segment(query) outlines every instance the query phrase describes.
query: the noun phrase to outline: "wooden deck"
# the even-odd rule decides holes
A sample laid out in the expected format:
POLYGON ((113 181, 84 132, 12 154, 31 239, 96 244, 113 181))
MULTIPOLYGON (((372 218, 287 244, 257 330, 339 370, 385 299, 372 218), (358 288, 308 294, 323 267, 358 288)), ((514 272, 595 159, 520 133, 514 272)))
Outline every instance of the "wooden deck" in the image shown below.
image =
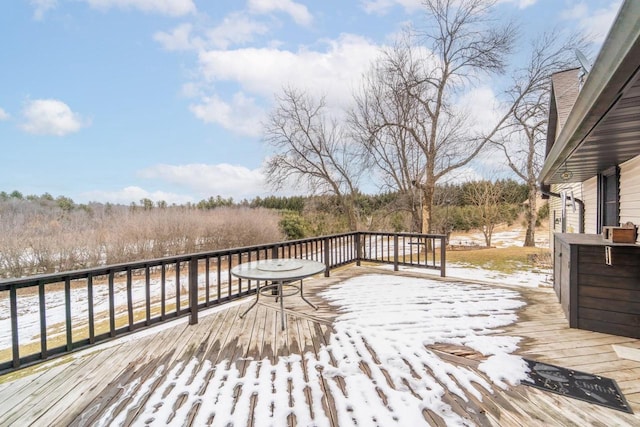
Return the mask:
MULTIPOLYGON (((364 267, 350 267, 331 272, 333 277, 305 280, 305 295, 321 308, 316 312, 296 297, 286 298, 287 330, 281 333, 278 313, 273 303, 261 303, 243 319, 238 318, 249 302, 236 303, 201 314, 199 325, 191 326, 182 320, 134 334, 67 357, 57 359, 0 377, 0 425, 196 425, 280 425, 276 420, 286 419, 288 425, 375 425, 375 421, 345 420, 337 408, 350 398, 344 379, 321 371, 312 361, 325 356, 332 332, 332 323, 338 312, 317 295, 318 291, 352 276, 366 273, 411 275, 364 267), (266 372, 272 378, 267 387, 255 380, 266 372), (284 359, 286 371, 275 367, 284 359), (305 378, 301 384, 295 377, 305 378)), ((492 392, 478 386, 479 397, 463 398, 447 391, 441 399, 471 425, 514 426, 613 426, 640 425, 640 362, 618 358, 611 344, 640 348, 640 340, 570 329, 552 290, 515 288, 528 303, 520 312, 518 322, 502 330, 499 334, 523 337, 518 353, 528 358, 616 379, 636 415, 632 415, 521 385, 504 390, 494 386, 492 392)), ((484 375, 476 369, 483 356, 468 349, 446 345, 434 345, 429 348, 443 360, 484 375)), ((374 369, 386 373, 384 362, 369 354, 370 363, 360 363, 360 369, 371 378, 375 377, 374 369)), ((446 421, 436 412, 425 409, 421 415, 425 425, 446 426, 446 421)), ((381 404, 388 404, 388 397, 377 390, 381 404)), ((329 349, 329 366, 337 362, 329 349)), ((403 387, 406 393, 418 393, 409 387, 403 387)))

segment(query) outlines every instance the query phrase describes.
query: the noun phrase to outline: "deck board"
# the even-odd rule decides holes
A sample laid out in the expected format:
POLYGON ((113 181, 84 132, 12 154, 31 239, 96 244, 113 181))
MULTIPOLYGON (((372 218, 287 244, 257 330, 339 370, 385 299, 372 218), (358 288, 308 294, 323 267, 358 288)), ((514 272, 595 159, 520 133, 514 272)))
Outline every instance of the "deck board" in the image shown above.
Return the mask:
MULTIPOLYGON (((353 276, 368 273, 417 275, 413 272, 397 273, 369 267, 337 269, 330 278, 314 278, 305 282, 305 296, 320 308, 316 311, 297 297, 285 298, 286 330, 282 332, 277 303, 270 297, 263 298, 243 319, 239 317, 254 297, 201 313, 198 325, 189 325, 184 318, 161 327, 151 328, 111 342, 25 370, 22 375, 8 374, 0 386, 0 425, 91 425, 99 420, 141 424, 151 419, 160 424, 180 420, 179 425, 224 424, 230 414, 247 411, 247 426, 261 426, 264 416, 283 415, 290 426, 317 424, 342 425, 336 407, 349 399, 345 378, 326 374, 310 361, 328 354, 329 365, 337 366, 336 354, 330 347, 337 310, 321 298, 321 291, 332 284, 353 276), (257 392, 253 381, 261 370, 272 370, 270 390, 257 392), (229 408, 209 404, 221 395, 232 396, 229 408), (280 360, 288 360, 283 371, 274 369, 280 360), (215 368, 225 361, 229 370, 215 368), (290 379, 304 377, 303 385, 290 379), (180 386, 192 391, 180 394, 180 386)), ((519 291, 527 304, 519 313, 519 321, 494 334, 522 337, 517 354, 556 365, 615 378, 635 412, 640 412, 640 362, 618 358, 611 344, 640 348, 640 340, 569 328, 552 289, 511 288, 519 291)), ((466 400, 448 391, 442 398, 455 412, 471 423, 481 426, 580 425, 640 425, 640 416, 627 414, 524 386, 487 390, 475 383, 479 397, 473 396, 466 400)), ((471 370, 486 379, 478 369, 483 355, 450 344, 428 349, 448 363, 471 370)), ((396 389, 402 387, 419 397, 421 392, 406 384, 396 384, 374 350, 364 340, 358 348, 369 353, 369 363, 360 362, 360 370, 370 378, 385 381, 396 389)), ((350 391, 385 407, 390 403, 380 388, 373 390, 350 391)), ((427 425, 446 426, 439 414, 424 409, 422 414, 427 425)), ((413 369, 413 375, 418 379, 422 374, 413 369)))

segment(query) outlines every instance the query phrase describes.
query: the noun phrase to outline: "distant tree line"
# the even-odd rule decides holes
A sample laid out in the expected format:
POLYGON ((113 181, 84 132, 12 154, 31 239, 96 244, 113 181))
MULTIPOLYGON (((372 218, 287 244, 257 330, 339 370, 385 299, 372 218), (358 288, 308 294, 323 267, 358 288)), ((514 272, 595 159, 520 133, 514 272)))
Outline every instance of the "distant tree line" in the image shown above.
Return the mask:
MULTIPOLYGON (((217 196, 181 205, 147 199, 128 205, 93 202, 80 205, 67 196, 54 197, 48 193, 25 196, 18 191, 9 192, 0 191, 0 278, 73 269, 152 258, 308 237, 349 231, 354 217, 357 221, 357 229, 402 232, 418 232, 406 197, 400 192, 389 192, 371 195, 358 193, 354 197, 350 215, 337 196, 267 196, 236 202, 231 198, 217 196)), ((528 187, 513 180, 500 180, 441 185, 435 187, 432 232, 446 234, 455 231, 481 230, 484 234, 486 245, 490 246, 494 227, 501 223, 511 224, 521 215, 528 199, 528 187)))

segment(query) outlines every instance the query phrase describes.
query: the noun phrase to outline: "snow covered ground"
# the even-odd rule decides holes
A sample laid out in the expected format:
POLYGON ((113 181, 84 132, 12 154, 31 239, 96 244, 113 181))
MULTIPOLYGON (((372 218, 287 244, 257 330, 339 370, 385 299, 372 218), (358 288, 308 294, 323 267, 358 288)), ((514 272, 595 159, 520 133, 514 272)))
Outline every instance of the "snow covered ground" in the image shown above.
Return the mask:
MULTIPOLYGON (((523 271, 507 274, 447 262, 447 280, 434 280, 431 275, 439 275, 438 271, 401 267, 402 271, 415 273, 415 277, 384 274, 369 274, 355 277, 329 287, 320 296, 339 308, 329 345, 321 347, 319 352, 280 358, 273 364, 268 360, 251 360, 244 375, 238 371, 235 364, 225 360, 214 366, 210 361, 193 359, 168 366, 159 366, 153 375, 122 384, 122 392, 102 418, 101 425, 118 425, 129 408, 140 408, 133 425, 160 424, 180 425, 196 402, 201 403, 193 425, 204 425, 212 416, 223 425, 245 425, 249 419, 249 399, 256 393, 259 397, 253 414, 257 425, 286 425, 288 416, 295 415, 298 425, 330 425, 322 405, 321 377, 326 381, 334 398, 340 425, 426 425, 421 411, 428 409, 442 416, 448 426, 469 425, 442 398, 447 391, 466 401, 471 397, 480 398, 478 388, 488 390, 517 383, 526 376, 526 365, 514 354, 520 338, 491 335, 517 320, 517 310, 524 305, 517 290, 518 286, 550 286, 550 271, 523 271), (470 369, 447 362, 429 350, 428 345, 443 343, 467 346, 488 357, 478 368, 487 375, 488 381, 470 369), (344 381, 346 394, 333 379, 338 377, 344 381), (243 389, 238 402, 233 403, 239 387, 243 389), (289 403, 289 392, 294 398, 292 407, 289 403), (185 403, 175 406, 175 401, 185 399, 185 403), (368 367, 369 375, 363 373, 362 366, 368 367), (506 289, 492 284, 510 285, 506 289)), ((171 322, 104 344, 109 346, 171 327, 176 322, 171 322)), ((33 320, 20 336, 37 339, 38 313, 29 313, 33 320)), ((516 232, 499 237, 518 245, 516 232)), ((0 310, 0 325, 8 326, 6 316, 9 310, 0 310)), ((106 296, 96 291, 96 302, 103 307, 106 296)), ((201 312, 203 316, 226 307, 201 312)), ((251 302, 250 298, 232 303, 243 304, 251 302)), ((79 312, 73 315, 83 319, 87 313, 79 312)), ((3 342, 10 337, 0 334, 3 342)), ((73 357, 82 357, 83 351, 73 357)), ((380 269, 394 268, 386 265, 380 269)))
MULTIPOLYGON (((525 269, 508 274, 493 270, 485 269, 448 261, 446 267, 446 277, 466 279, 512 286, 539 287, 552 286, 552 268, 539 268, 534 271, 525 269)), ((492 246, 499 248, 522 246, 524 240, 525 230, 517 228, 494 232, 492 238, 492 246)), ((449 241, 452 245, 475 246, 485 246, 485 241, 482 233, 468 233, 464 234, 452 234, 449 241)), ((536 247, 543 248, 549 248, 549 232, 543 229, 535 232, 536 247)), ((431 271, 436 275, 440 272, 431 271)))
MULTIPOLYGON (((182 420, 193 402, 202 402, 194 423, 198 425, 213 417, 223 425, 245 425, 250 416, 248 399, 255 393, 259 398, 253 416, 259 426, 286 425, 288 416, 295 415, 298 425, 330 425, 321 403, 320 377, 326 379, 335 402, 340 425, 357 425, 412 426, 427 425, 421 411, 429 409, 440 415, 450 427, 471 425, 454 412, 442 398, 447 390, 466 401, 472 396, 480 398, 478 387, 488 390, 517 383, 526 377, 527 369, 521 358, 512 354, 517 348, 519 337, 490 335, 517 320, 516 311, 524 305, 517 291, 518 286, 550 286, 550 271, 525 271, 509 274, 447 263, 447 281, 433 280, 428 276, 440 272, 421 269, 401 269, 423 274, 422 278, 383 274, 370 274, 353 278, 332 286, 322 293, 323 297, 337 307, 340 314, 335 320, 329 345, 322 347, 317 355, 312 353, 279 359, 274 366, 269 360, 252 360, 243 376, 229 360, 213 365, 207 361, 193 360, 173 366, 163 366, 145 383, 127 388, 118 401, 112 403, 114 409, 128 401, 131 408, 144 402, 134 425, 182 420), (490 383, 469 369, 446 362, 426 347, 437 342, 468 346, 488 357, 478 368, 489 377, 490 383), (175 413, 171 406, 172 396, 180 396, 188 401, 175 413), (231 411, 234 393, 242 387, 241 401, 231 411), (289 396, 289 380, 292 384, 293 406, 280 396, 289 396), (344 380, 346 394, 331 379, 338 377, 344 380), (508 285, 514 288, 492 287, 491 283, 508 285), (370 375, 363 374, 361 366, 367 366, 370 375), (312 394, 307 400, 304 389, 312 394), (459 283, 456 278, 465 279, 466 283, 459 283)), ((503 241, 515 242, 520 233, 497 235, 503 241)), ((105 425, 119 421, 108 417, 102 420, 105 425)))
MULTIPOLYGON (((521 228, 513 228, 506 230, 492 232, 491 246, 501 248, 516 246, 522 246, 525 235, 525 230, 521 228)), ((485 246, 485 238, 482 232, 474 232, 472 233, 452 233, 449 239, 449 243, 453 245, 468 246, 485 246)), ((549 231, 542 229, 535 232, 536 247, 549 247, 549 231)))
MULTIPOLYGON (((475 281, 479 283, 497 284, 510 286, 533 287, 548 287, 552 286, 552 269, 521 270, 513 273, 505 273, 498 271, 480 268, 458 263, 447 262, 446 269, 446 277, 452 279, 461 279, 475 281)), ((422 274, 440 276, 439 270, 427 270, 419 268, 403 268, 403 271, 410 271, 422 274)), ((385 266, 380 267, 389 270, 393 269, 393 266, 385 266)))
POLYGON ((140 410, 132 425, 159 424, 181 424, 194 404, 200 405, 192 425, 204 425, 213 418, 217 425, 248 425, 251 396, 258 395, 253 417, 257 426, 285 426, 289 417, 294 414, 298 425, 330 425, 322 406, 320 378, 324 378, 334 399, 339 425, 427 426, 422 413, 425 408, 439 414, 449 426, 466 426, 470 423, 458 415, 442 398, 447 390, 466 402, 471 396, 482 400, 478 388, 489 390, 517 383, 526 377, 526 367, 521 358, 510 354, 517 349, 518 337, 490 335, 517 320, 516 312, 524 304, 517 291, 498 287, 385 274, 369 274, 349 279, 326 289, 321 295, 338 308, 339 314, 335 321, 329 345, 321 347, 319 352, 280 358, 273 364, 268 360, 251 360, 244 376, 237 370, 236 364, 226 360, 216 365, 195 358, 172 366, 160 366, 150 378, 121 385, 124 391, 105 413, 100 425, 119 425, 130 409, 140 410), (429 344, 448 343, 470 347, 488 357, 479 367, 491 381, 486 380, 470 369, 444 361, 428 349, 429 344), (344 381, 344 393, 335 380, 338 376, 344 381), (186 400, 175 411, 177 398, 186 400), (239 402, 233 402, 241 387, 239 402), (361 366, 366 366, 369 374, 365 374, 361 366))

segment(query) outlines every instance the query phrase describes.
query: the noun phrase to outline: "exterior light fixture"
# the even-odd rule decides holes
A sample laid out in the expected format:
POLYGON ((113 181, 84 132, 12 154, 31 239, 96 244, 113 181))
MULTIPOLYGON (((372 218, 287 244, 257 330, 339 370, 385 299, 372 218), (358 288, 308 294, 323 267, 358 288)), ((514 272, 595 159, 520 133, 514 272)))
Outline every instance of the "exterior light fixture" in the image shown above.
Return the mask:
POLYGON ((564 171, 562 171, 561 176, 560 174, 562 180, 567 181, 573 177, 573 173, 567 169, 566 161, 565 160, 564 167, 564 171))

